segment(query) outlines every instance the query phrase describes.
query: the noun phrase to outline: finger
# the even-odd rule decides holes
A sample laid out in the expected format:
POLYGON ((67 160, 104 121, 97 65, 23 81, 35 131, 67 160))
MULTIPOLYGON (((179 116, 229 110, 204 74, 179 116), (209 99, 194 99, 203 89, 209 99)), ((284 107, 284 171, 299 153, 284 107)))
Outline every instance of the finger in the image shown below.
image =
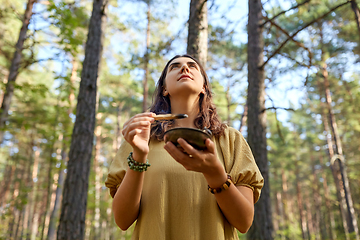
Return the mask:
POLYGON ((141 128, 145 129, 150 127, 151 123, 148 121, 141 121, 137 122, 134 122, 128 125, 127 127, 129 130, 130 131, 136 128, 141 128))
POLYGON ((189 157, 189 156, 178 149, 173 143, 169 141, 164 145, 164 149, 178 162, 182 164, 182 160, 189 157))
POLYGON ((207 148, 207 149, 209 152, 214 154, 215 152, 216 151, 214 142, 210 139, 206 139, 205 144, 207 148))
POLYGON ((198 155, 198 151, 191 145, 185 140, 182 138, 178 138, 177 141, 180 145, 185 151, 189 155, 195 156, 198 155))
POLYGON ((133 117, 126 122, 123 126, 123 131, 127 129, 125 128, 129 128, 132 123, 140 122, 144 122, 144 121, 152 123, 153 121, 154 123, 154 118, 152 117, 134 117, 136 116, 133 117))
POLYGON ((141 133, 143 131, 140 129, 132 129, 134 130, 130 131, 129 132, 126 136, 125 138, 128 142, 132 142, 136 135, 141 133))
POLYGON ((151 123, 147 121, 140 121, 142 122, 138 122, 132 123, 125 127, 122 132, 124 137, 126 138, 129 133, 135 129, 143 130, 148 131, 150 129, 151 123))
POLYGON ((157 115, 156 114, 151 112, 147 112, 143 113, 137 114, 132 117, 127 121, 124 123, 124 127, 129 124, 129 123, 134 121, 136 120, 141 121, 143 120, 154 121, 153 117, 157 115))

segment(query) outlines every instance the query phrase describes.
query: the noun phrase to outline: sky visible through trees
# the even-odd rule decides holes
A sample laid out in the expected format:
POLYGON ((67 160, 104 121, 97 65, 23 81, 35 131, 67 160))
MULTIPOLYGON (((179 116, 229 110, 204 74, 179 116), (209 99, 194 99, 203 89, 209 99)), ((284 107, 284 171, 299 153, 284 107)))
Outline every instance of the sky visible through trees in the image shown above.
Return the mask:
MULTIPOLYGON (((210 2, 209 7, 210 14, 209 23, 223 27, 235 32, 234 37, 234 43, 246 43, 247 39, 246 27, 247 21, 248 6, 248 1, 241 1, 231 0, 225 4, 214 7, 210 2), (227 21, 221 21, 225 17, 227 21)), ((279 108, 290 108, 290 102, 296 108, 299 99, 303 94, 301 89, 302 81, 308 73, 305 69, 304 71, 299 72, 297 76, 289 75, 284 75, 281 79, 277 79, 277 85, 273 87, 267 92, 268 96, 272 100, 266 102, 268 108, 275 105, 279 108)), ((174 44, 175 47, 173 52, 166 57, 170 58, 174 54, 181 54, 186 52, 186 27, 185 25, 189 15, 188 5, 190 1, 178 1, 172 10, 176 13, 175 19, 170 23, 169 27, 173 34, 179 34, 179 39, 175 39, 174 44)), ((139 27, 145 29, 145 20, 146 16, 143 12, 147 5, 129 1, 124 1, 121 8, 114 9, 110 6, 110 11, 114 10, 117 15, 125 18, 125 21, 134 21, 138 23, 139 27)), ((127 40, 121 33, 113 36, 110 40, 112 47, 112 51, 123 53, 125 58, 130 57, 127 46, 127 40)), ((58 50, 42 48, 39 53, 39 57, 44 59, 51 58, 58 50)), ((109 69, 113 74, 119 71, 117 64, 111 58, 107 58, 109 69)), ((66 67, 66 62, 53 61, 55 68, 59 72, 66 67)), ((278 111, 278 119, 285 122, 289 116, 287 111, 278 111)), ((142 49, 145 49, 145 40, 143 36, 138 36, 134 35, 133 37, 138 39, 143 44, 142 49)), ((36 27, 46 26, 46 23, 40 19, 35 21, 36 27)), ((284 9, 289 8, 291 4, 285 1, 278 1, 284 9)), ((246 88, 246 79, 244 78, 239 88, 246 88)), ((213 74, 216 78, 219 72, 210 70, 209 75, 213 74)), ((240 115, 243 111, 243 106, 238 106, 237 111, 240 115)), ((140 71, 136 73, 137 78, 142 78, 143 73, 140 71)), ((34 11, 41 11, 43 6, 37 5, 39 7, 34 11)), ((235 122, 235 127, 238 127, 239 122, 235 122)), ((158 10, 161 11, 163 10, 160 5, 158 10)), ((284 66, 287 64, 284 61, 284 66)), ((238 90, 234 89, 234 92, 238 90)))
MULTIPOLYGON (((358 142, 360 138, 360 69, 360 38, 352 6, 360 6, 360 0, 262 0, 261 26, 262 33, 265 76, 265 102, 266 122, 267 154, 269 169, 270 196, 275 239, 358 239, 348 215, 355 209, 355 219, 359 220, 360 198, 360 151, 358 142)), ((35 3, 22 54, 22 58, 5 127, 0 129, 4 134, 4 141, 0 143, 0 239, 54 239, 60 218, 61 202, 76 114, 77 98, 84 68, 85 49, 93 0, 42 0, 35 3)), ((115 225, 111 215, 111 199, 104 184, 108 168, 122 139, 121 130, 125 121, 142 110, 144 71, 148 69, 148 107, 157 80, 166 61, 176 54, 184 54, 187 49, 189 8, 190 0, 150 1, 150 9, 145 0, 110 0, 107 5, 102 52, 97 83, 94 141, 90 170, 86 212, 84 239, 129 239, 132 229, 122 233, 115 225), (148 14, 150 11, 150 44, 146 45, 148 14), (149 62, 145 57, 148 48, 149 62)), ((211 80, 215 103, 222 120, 237 129, 248 139, 246 102, 248 94, 248 63, 247 41, 248 1, 238 0, 207 0, 208 16, 208 31, 207 72, 211 80)), ((21 27, 27 0, 0 1, 0 107, 8 82, 8 74, 21 27)), ((238 234, 242 240, 247 236, 238 234)))

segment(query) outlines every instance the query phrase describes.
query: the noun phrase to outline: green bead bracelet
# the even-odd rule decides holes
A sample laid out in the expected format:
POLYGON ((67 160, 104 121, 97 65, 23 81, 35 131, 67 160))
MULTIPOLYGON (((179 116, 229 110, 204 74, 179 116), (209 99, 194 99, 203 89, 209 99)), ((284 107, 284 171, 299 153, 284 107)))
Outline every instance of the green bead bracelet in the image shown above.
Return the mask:
POLYGON ((141 163, 134 160, 132 154, 133 156, 133 152, 130 152, 130 153, 127 159, 128 165, 130 169, 135 171, 142 172, 147 170, 147 168, 151 166, 148 162, 148 160, 147 159, 146 163, 141 163))

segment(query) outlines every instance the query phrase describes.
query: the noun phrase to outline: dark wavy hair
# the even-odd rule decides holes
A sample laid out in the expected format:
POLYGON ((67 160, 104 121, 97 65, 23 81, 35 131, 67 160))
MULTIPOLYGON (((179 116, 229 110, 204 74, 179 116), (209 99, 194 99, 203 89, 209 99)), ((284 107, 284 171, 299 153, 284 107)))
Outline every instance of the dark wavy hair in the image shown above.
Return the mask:
MULTIPOLYGON (((216 108, 212 101, 212 94, 208 77, 203 67, 197 59, 190 55, 185 54, 183 55, 177 55, 168 61, 158 81, 153 97, 153 102, 149 112, 153 112, 159 114, 171 113, 171 107, 170 100, 169 96, 163 96, 163 92, 167 73, 169 65, 173 60, 181 57, 185 57, 189 58, 193 60, 197 63, 200 68, 200 72, 204 78, 204 84, 205 94, 201 93, 199 100, 199 112, 197 116, 194 121, 195 126, 200 129, 207 128, 211 131, 214 136, 218 136, 223 135, 226 125, 221 122, 217 113, 216 108)), ((164 136, 164 132, 172 127, 174 123, 174 120, 169 120, 167 121, 156 121, 152 124, 151 129, 151 139, 157 139, 158 141, 162 141, 164 136)))

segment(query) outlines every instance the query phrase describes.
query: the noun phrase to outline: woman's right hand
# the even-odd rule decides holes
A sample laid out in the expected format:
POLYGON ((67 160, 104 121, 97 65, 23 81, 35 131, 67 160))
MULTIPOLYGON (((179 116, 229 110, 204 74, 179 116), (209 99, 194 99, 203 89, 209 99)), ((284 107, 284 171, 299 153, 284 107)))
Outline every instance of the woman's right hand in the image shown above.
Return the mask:
POLYGON ((139 156, 141 159, 146 156, 149 152, 149 148, 148 143, 150 139, 151 124, 154 120, 155 113, 147 112, 145 113, 137 114, 131 118, 124 124, 123 128, 122 133, 126 141, 133 147, 134 155, 139 156))

